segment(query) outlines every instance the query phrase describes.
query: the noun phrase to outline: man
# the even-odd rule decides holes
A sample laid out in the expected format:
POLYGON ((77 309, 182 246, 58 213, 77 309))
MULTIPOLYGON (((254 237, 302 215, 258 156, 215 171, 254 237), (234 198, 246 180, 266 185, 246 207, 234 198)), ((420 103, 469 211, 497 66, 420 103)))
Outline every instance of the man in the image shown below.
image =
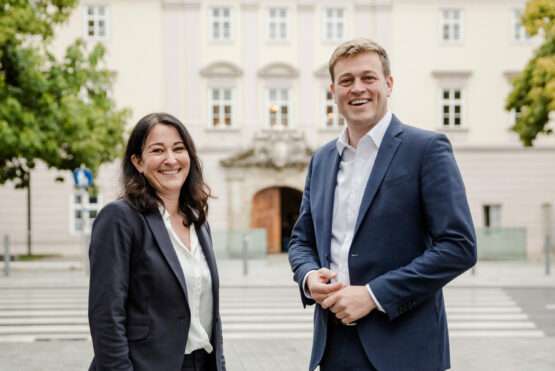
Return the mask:
POLYGON ((450 367, 447 325, 442 289, 448 282, 476 263, 475 235, 463 183, 448 140, 444 135, 404 125, 388 109, 387 104, 393 85, 387 53, 381 46, 368 39, 355 39, 339 46, 334 52, 329 63, 334 99, 347 124, 340 137, 317 150, 310 163, 298 221, 294 228, 289 248, 289 258, 296 280, 300 286, 303 305, 317 303, 314 316, 314 337, 309 371, 320 365, 320 370, 443 370, 450 367))

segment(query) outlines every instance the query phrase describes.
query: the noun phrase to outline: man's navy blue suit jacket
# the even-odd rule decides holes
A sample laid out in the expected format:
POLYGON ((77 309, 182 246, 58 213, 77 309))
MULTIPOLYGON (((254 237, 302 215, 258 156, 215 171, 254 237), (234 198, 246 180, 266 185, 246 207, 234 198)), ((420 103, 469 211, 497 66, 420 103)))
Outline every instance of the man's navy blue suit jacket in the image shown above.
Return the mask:
MULTIPOLYGON (((121 198, 104 206, 95 219, 93 227, 89 253, 91 268, 89 299, 89 320, 95 356, 88 370, 146 370, 181 370, 191 319, 191 315, 184 275, 163 220, 158 209, 145 215, 134 209, 121 198)), ((213 302, 213 333, 209 334, 214 349, 211 354, 209 370, 225 371, 222 343, 222 333, 219 312, 219 281, 208 222, 201 226, 194 226, 211 274, 213 302)))
MULTIPOLYGON (((474 265, 476 261, 475 233, 463 182, 454 158, 451 146, 445 135, 404 125, 393 115, 380 147, 363 196, 348 257, 350 285, 369 285, 386 313, 375 310, 357 322, 356 328, 365 351, 372 364, 379 370, 443 370, 450 367, 448 333, 442 288, 451 280, 474 265)), ((299 218, 293 230, 289 250, 289 257, 295 280, 300 284, 308 271, 330 266, 330 242, 334 195, 340 159, 334 140, 316 151, 309 165, 299 218)), ((313 370, 321 360, 325 349, 328 317, 328 311, 317 305, 315 309, 313 346, 309 369, 313 370)), ((314 304, 312 300, 305 297, 300 286, 303 305, 314 304)))

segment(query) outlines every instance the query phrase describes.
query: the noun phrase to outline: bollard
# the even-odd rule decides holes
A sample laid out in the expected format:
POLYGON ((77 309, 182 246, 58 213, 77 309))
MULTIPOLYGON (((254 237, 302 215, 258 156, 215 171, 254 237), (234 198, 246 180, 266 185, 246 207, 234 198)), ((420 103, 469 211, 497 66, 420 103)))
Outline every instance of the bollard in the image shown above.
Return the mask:
POLYGON ((545 238, 545 255, 546 262, 545 271, 546 275, 549 275, 550 273, 550 260, 551 254, 550 250, 551 244, 551 238, 550 234, 547 234, 545 238))
POLYGON ((10 245, 9 236, 5 234, 4 245, 4 275, 9 277, 10 273, 10 262, 11 258, 10 253, 10 245))
POLYGON ((545 238, 545 274, 548 275, 550 274, 550 265, 551 251, 550 253, 551 245, 552 224, 551 211, 551 204, 547 203, 542 205, 543 213, 544 224, 545 238))
POLYGON ((243 238, 242 261, 243 259, 243 274, 244 276, 248 275, 248 249, 249 239, 247 235, 244 235, 243 238))

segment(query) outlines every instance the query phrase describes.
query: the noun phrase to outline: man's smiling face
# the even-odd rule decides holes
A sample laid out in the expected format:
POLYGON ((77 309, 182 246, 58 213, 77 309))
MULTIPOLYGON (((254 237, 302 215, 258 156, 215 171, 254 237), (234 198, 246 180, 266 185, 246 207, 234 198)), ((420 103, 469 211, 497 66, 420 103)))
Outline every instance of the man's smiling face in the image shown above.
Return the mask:
POLYGON ((378 54, 374 52, 366 52, 340 59, 334 67, 335 80, 331 87, 339 111, 346 119, 349 127, 360 129, 365 128, 372 129, 387 112, 387 99, 391 94, 393 83, 392 76, 384 77, 382 62, 378 54))

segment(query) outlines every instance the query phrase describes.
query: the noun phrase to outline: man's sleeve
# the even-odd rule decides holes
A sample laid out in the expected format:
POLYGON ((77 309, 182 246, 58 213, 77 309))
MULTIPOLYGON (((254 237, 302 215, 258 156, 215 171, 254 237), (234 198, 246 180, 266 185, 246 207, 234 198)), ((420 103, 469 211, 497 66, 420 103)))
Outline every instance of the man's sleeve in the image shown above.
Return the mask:
POLYGON ((454 157, 451 146, 444 134, 432 136, 428 142, 424 154, 420 171, 420 194, 427 232, 431 239, 432 246, 406 266, 388 272, 369 282, 370 288, 391 320, 413 308, 430 297, 454 278, 468 269, 476 263, 476 252, 475 233, 463 182, 454 157))
POLYGON ((304 295, 304 289, 303 285, 304 279, 309 272, 314 270, 318 270, 320 267, 316 246, 316 241, 310 203, 310 189, 314 157, 313 157, 310 162, 301 204, 299 217, 293 229, 289 246, 289 259, 294 275, 294 279, 299 285, 302 300, 304 306, 314 304, 314 300, 309 298, 304 295))

